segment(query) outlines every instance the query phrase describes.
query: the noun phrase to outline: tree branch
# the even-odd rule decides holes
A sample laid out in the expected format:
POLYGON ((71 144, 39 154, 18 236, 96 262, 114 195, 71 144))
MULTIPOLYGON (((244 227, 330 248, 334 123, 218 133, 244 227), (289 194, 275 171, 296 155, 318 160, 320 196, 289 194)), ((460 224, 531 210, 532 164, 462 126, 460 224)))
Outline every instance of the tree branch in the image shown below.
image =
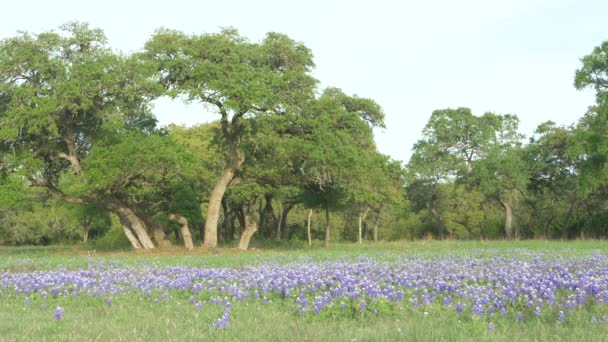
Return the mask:
POLYGON ((35 179, 29 178, 31 186, 38 187, 42 187, 46 188, 53 193, 60 196, 64 201, 71 203, 94 203, 93 199, 86 197, 77 197, 68 195, 50 183, 35 179))

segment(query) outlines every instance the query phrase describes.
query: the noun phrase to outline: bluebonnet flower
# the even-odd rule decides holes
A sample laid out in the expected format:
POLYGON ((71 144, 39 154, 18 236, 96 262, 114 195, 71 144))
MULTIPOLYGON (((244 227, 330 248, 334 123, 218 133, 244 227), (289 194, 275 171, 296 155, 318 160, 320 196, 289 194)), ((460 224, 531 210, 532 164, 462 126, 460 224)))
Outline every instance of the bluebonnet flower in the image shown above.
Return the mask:
POLYGON ((54 314, 55 320, 61 320, 63 316, 64 310, 62 307, 57 307, 54 314))
POLYGON ((491 321, 488 325, 487 329, 490 330, 494 330, 495 328, 495 324, 492 322, 491 321))
POLYGON ((361 311, 365 311, 366 309, 367 304, 365 300, 361 300, 359 303, 359 307, 361 311))
MULTIPOLYGON (((149 265, 127 266, 112 262, 90 264, 86 269, 47 271, 14 274, 0 271, 0 290, 23 298, 24 304, 38 296, 45 299, 49 296, 100 297, 106 299, 131 293, 141 300, 147 296, 156 303, 171 298, 174 293, 184 294, 191 304, 200 307, 195 298, 200 295, 206 298, 211 295, 210 302, 225 306, 229 300, 235 303, 250 297, 263 299, 262 303, 269 303, 268 297, 274 296, 285 302, 296 302, 297 309, 303 313, 314 309, 316 313, 347 307, 347 303, 355 303, 360 311, 367 310, 368 298, 393 302, 409 301, 413 307, 435 303, 435 298, 443 298, 442 305, 454 305, 457 312, 463 314, 470 305, 472 315, 497 315, 508 316, 508 309, 527 306, 532 314, 540 315, 544 309, 564 312, 563 316, 591 301, 603 305, 608 303, 608 257, 601 255, 563 260, 551 260, 532 253, 523 254, 524 260, 516 256, 481 259, 474 257, 448 257, 431 260, 408 257, 394 263, 381 263, 370 257, 361 258, 354 264, 346 260, 315 262, 309 259, 283 265, 257 265, 237 269, 223 268, 160 267, 149 265), (361 306, 361 301, 365 301, 365 310, 361 306)), ((523 320, 523 313, 517 313, 518 320, 523 320)))
POLYGON ((230 326, 230 316, 231 304, 232 303, 228 302, 225 307, 224 313, 223 313, 222 317, 218 319, 218 320, 214 325, 216 328, 221 329, 229 328, 230 326))
POLYGON ((474 314, 479 315, 483 315, 484 311, 483 306, 481 304, 477 304, 473 306, 471 310, 474 314))

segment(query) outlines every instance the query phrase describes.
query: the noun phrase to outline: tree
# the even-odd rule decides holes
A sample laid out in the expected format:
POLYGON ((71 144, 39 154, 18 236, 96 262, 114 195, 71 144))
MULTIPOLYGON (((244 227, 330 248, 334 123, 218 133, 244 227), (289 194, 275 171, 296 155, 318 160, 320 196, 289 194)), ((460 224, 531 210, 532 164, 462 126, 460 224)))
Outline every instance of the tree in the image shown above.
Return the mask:
POLYGON ((582 66, 575 71, 574 85, 577 90, 581 90, 590 87, 596 91, 597 101, 599 103, 607 101, 608 89, 608 41, 604 41, 603 43, 593 49, 591 53, 581 58, 582 66))
POLYGON ((537 216, 542 216, 542 211, 549 212, 551 218, 545 217, 539 218, 544 222, 542 231, 544 236, 549 236, 548 223, 560 223, 561 237, 568 238, 569 230, 579 202, 583 196, 578 183, 578 178, 580 174, 580 161, 574 142, 574 131, 572 127, 561 127, 550 121, 539 125, 534 135, 525 149, 525 156, 527 160, 530 180, 528 188, 529 196, 535 196, 533 201, 528 200, 537 216), (541 197, 550 196, 550 202, 541 197))
MULTIPOLYGON (((373 162, 370 156, 375 149, 372 127, 384 127, 384 114, 380 106, 374 101, 370 99, 347 95, 337 88, 327 88, 317 100, 309 102, 302 115, 290 127, 295 136, 290 145, 290 167, 299 177, 301 186, 305 189, 305 205, 310 208, 320 207, 325 210, 326 227, 325 232, 325 246, 329 245, 331 237, 330 226, 330 210, 344 205, 366 181, 366 166, 373 162)), ((365 190, 359 192, 361 200, 365 190)))
POLYGON ((588 190, 600 188, 608 182, 607 170, 608 160, 608 139, 606 133, 608 126, 608 41, 604 41, 600 46, 595 47, 591 53, 581 58, 582 66, 576 70, 574 85, 579 90, 591 87, 596 91, 596 105, 589 108, 588 112, 579 122, 574 139, 579 147, 578 152, 584 158, 581 164, 583 177, 581 177, 583 187, 588 190))
MULTIPOLYGON (((521 137, 517 132, 518 120, 516 116, 508 114, 502 115, 487 113, 480 117, 473 116, 469 108, 435 110, 423 131, 423 138, 414 145, 413 154, 408 165, 411 179, 410 184, 420 189, 425 188, 429 189, 424 197, 424 201, 438 228, 440 237, 444 237, 446 230, 445 222, 439 214, 437 205, 440 193, 438 189, 438 184, 457 182, 465 182, 472 174, 476 162, 501 149, 517 145, 521 137)), ((506 204, 505 209, 507 218, 511 209, 507 201, 501 201, 506 204)))
MULTIPOLYGON (((149 82, 144 66, 133 59, 114 53, 107 46, 106 37, 100 29, 93 29, 84 23, 72 22, 61 26, 59 32, 49 31, 34 35, 26 33, 0 41, 0 92, 4 109, 0 117, 0 141, 13 148, 18 171, 33 185, 45 187, 67 201, 77 203, 90 203, 119 214, 138 234, 135 246, 140 245, 146 248, 155 248, 144 227, 140 225, 132 209, 103 197, 79 197, 66 193, 61 185, 62 178, 66 176, 81 178, 85 176, 87 171, 83 165, 95 145, 109 135, 116 135, 131 131, 148 132, 153 130, 156 122, 149 109, 148 101, 156 91, 155 85, 149 82)), ((122 164, 131 162, 127 157, 122 164)))
POLYGON ((381 167, 380 177, 376 179, 375 190, 380 196, 370 204, 375 216, 373 226, 373 241, 378 242, 378 227, 385 216, 387 211, 391 211, 391 208, 397 208, 396 212, 400 212, 406 206, 404 194, 405 182, 405 172, 400 161, 392 160, 386 156, 379 155, 380 159, 379 163, 381 167))
POLYGON ((473 173, 475 178, 473 182, 472 186, 479 189, 486 197, 498 201, 504 209, 505 216, 504 221, 504 232, 507 239, 513 239, 513 222, 514 198, 524 191, 528 183, 529 176, 528 167, 524 158, 521 148, 510 146, 498 145, 495 150, 482 160, 478 161, 475 166, 473 173))
POLYGON ((571 151, 577 158, 578 171, 577 175, 578 185, 585 198, 584 206, 587 213, 584 221, 588 231, 592 222, 599 216, 603 221, 606 214, 605 204, 608 199, 606 195, 608 187, 608 139, 606 134, 608 127, 608 40, 593 49, 591 53, 581 58, 582 66, 576 71, 574 84, 577 89, 593 88, 596 92, 596 104, 590 107, 586 114, 578 123, 574 129, 573 134, 570 140, 571 151))
POLYGON ((241 37, 235 29, 225 29, 216 34, 187 35, 177 31, 159 29, 145 45, 145 52, 140 56, 152 63, 158 72, 158 81, 167 91, 168 95, 174 97, 182 95, 188 100, 204 103, 219 115, 223 142, 226 148, 227 160, 209 198, 208 210, 205 225, 205 247, 217 246, 217 225, 223 196, 228 186, 246 160, 244 149, 252 141, 247 139, 248 135, 255 133, 259 117, 287 115, 298 111, 302 102, 312 98, 316 80, 308 74, 313 67, 312 54, 308 48, 284 35, 270 32, 260 43, 252 43, 241 37))
MULTIPOLYGON (((191 154, 182 146, 176 143, 169 137, 156 134, 130 134, 115 138, 108 142, 100 143, 91 149, 89 156, 82 163, 88 171, 80 183, 75 183, 76 187, 68 190, 80 197, 104 200, 105 206, 116 209, 124 225, 127 236, 131 233, 142 242, 140 237, 147 228, 152 229, 159 243, 164 239, 161 226, 172 214, 187 218, 192 224, 200 224, 202 219, 196 209, 198 201, 193 194, 200 189, 197 181, 200 168, 191 154), (188 197, 193 202, 184 203, 184 197, 188 197)), ((192 242, 182 222, 181 224, 185 245, 191 246, 192 242)))

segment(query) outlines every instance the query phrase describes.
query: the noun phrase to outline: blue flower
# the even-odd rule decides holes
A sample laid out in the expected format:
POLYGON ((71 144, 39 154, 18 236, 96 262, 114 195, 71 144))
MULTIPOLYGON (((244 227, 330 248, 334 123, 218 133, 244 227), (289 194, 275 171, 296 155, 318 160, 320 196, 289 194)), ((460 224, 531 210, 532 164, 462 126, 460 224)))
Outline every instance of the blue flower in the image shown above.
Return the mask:
POLYGON ((361 300, 359 303, 359 307, 361 311, 365 311, 367 305, 365 300, 361 300))
POLYGON ((57 321, 61 320, 64 312, 64 309, 61 307, 57 307, 55 311, 54 316, 57 321))

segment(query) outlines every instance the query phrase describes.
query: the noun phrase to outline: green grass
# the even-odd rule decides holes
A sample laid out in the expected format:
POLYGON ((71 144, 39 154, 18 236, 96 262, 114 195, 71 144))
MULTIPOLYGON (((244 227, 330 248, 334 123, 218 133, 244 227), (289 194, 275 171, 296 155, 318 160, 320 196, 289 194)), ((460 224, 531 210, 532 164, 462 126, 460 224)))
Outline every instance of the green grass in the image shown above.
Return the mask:
MULTIPOLYGON (((100 298, 82 296, 76 299, 69 297, 50 297, 46 301, 36 297, 28 304, 24 304, 24 297, 4 293, 0 298, 0 341, 180 341, 203 340, 242 341, 399 341, 599 341, 608 339, 608 323, 590 324, 592 317, 608 316, 608 308, 597 305, 573 312, 564 322, 556 323, 556 313, 520 322, 511 315, 504 318, 500 316, 475 318, 470 315, 460 316, 452 310, 448 311, 436 304, 427 308, 414 308, 406 303, 386 307, 377 317, 370 307, 366 314, 343 314, 337 308, 319 316, 301 316, 292 305, 278 299, 269 304, 262 304, 258 301, 248 300, 233 305, 230 328, 219 330, 211 326, 222 314, 222 307, 206 304, 197 314, 185 295, 172 294, 174 299, 157 304, 150 298, 142 298, 138 295, 123 295, 115 297, 111 307, 100 298), (63 319, 57 322, 52 314, 58 305, 66 309, 63 319), (495 323, 496 329, 487 329, 490 322, 495 323)), ((179 265, 199 267, 233 267, 270 262, 281 263, 297 260, 331 260, 339 258, 356 258, 362 254, 389 261, 404 256, 416 256, 432 258, 450 255, 472 255, 478 257, 505 256, 530 252, 552 257, 582 256, 608 252, 608 244, 604 241, 469 241, 465 242, 449 241, 386 242, 376 244, 335 244, 329 248, 321 248, 318 241, 313 249, 295 249, 292 243, 276 250, 262 249, 263 243, 254 244, 255 250, 239 253, 232 249, 156 252, 87 253, 87 246, 0 248, 0 270, 18 272, 45 269, 86 267, 90 262, 110 262, 133 265, 142 263, 160 265, 179 265)))
POLYGON ((130 265, 144 263, 149 263, 157 265, 203 267, 236 267, 244 265, 253 265, 266 262, 285 263, 304 258, 315 260, 330 260, 338 258, 355 258, 361 255, 369 255, 378 259, 391 260, 404 256, 416 256, 428 258, 440 257, 448 255, 469 255, 479 257, 506 256, 523 252, 540 253, 549 256, 569 256, 590 255, 596 253, 608 254, 608 241, 598 240, 553 241, 541 240, 510 241, 451 241, 422 240, 414 241, 380 242, 376 244, 370 242, 360 243, 334 243, 328 248, 322 247, 323 241, 315 241, 311 250, 305 244, 288 241, 277 243, 278 248, 270 249, 271 243, 263 241, 253 242, 250 251, 242 252, 232 248, 205 249, 199 248, 189 251, 177 248, 166 251, 97 251, 92 247, 84 245, 34 247, 12 247, 0 246, 0 270, 15 272, 61 268, 71 269, 85 267, 91 262, 111 262, 130 265))
POLYGON ((423 311, 404 308, 397 308, 386 317, 371 314, 349 318, 341 317, 326 317, 319 319, 298 316, 292 309, 277 302, 264 305, 251 301, 233 306, 231 328, 219 330, 210 325, 223 313, 219 306, 206 305, 198 314, 186 300, 156 304, 149 300, 141 300, 136 297, 119 297, 110 307, 100 298, 54 299, 33 301, 28 305, 13 300, 1 299, 0 304, 0 340, 33 341, 178 341, 205 340, 246 341, 352 341, 393 341, 402 340, 425 341, 549 341, 599 341, 608 338, 605 324, 590 325, 591 313, 580 312, 568 317, 566 322, 561 323, 551 320, 531 320, 525 323, 517 323, 514 317, 495 319, 495 330, 488 330, 489 319, 461 319, 453 312, 432 311, 426 316, 423 311), (56 306, 63 306, 66 311, 62 320, 55 321, 53 315, 56 306))

